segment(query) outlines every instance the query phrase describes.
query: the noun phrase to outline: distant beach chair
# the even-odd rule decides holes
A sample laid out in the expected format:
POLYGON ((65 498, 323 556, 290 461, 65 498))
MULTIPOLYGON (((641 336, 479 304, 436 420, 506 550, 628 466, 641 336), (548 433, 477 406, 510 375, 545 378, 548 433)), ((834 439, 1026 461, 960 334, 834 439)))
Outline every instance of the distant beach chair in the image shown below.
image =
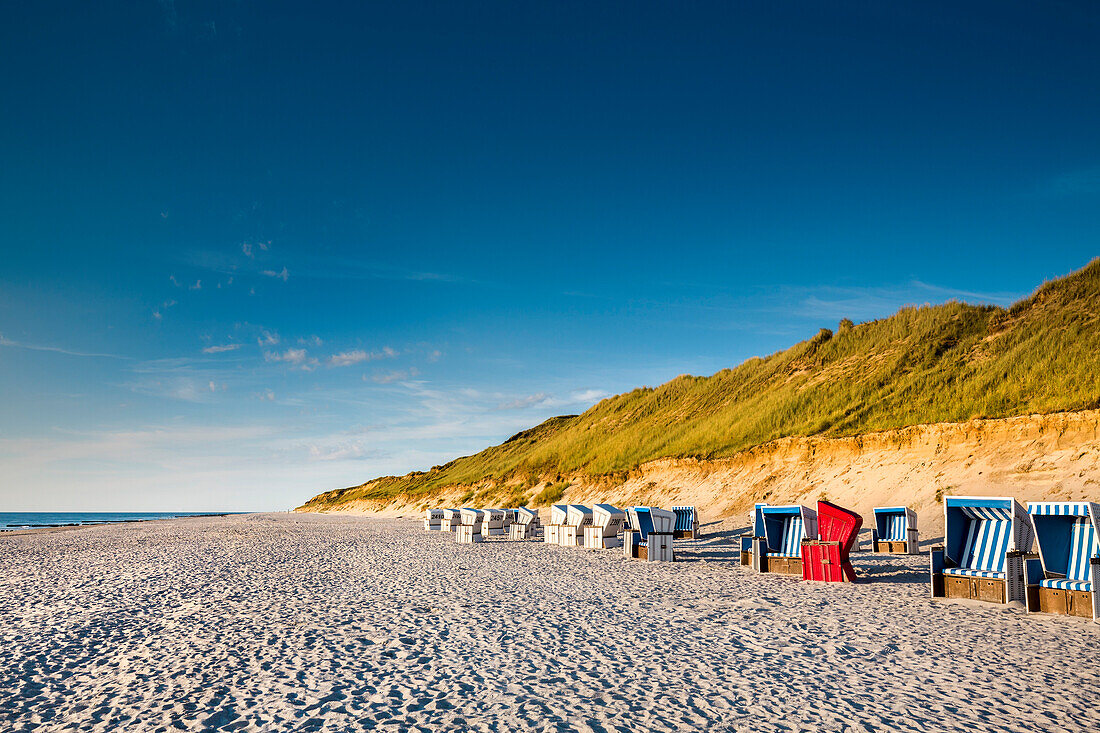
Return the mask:
POLYGON ((970 599, 996 603, 1026 600, 1022 564, 1033 543, 1033 526, 1025 509, 1013 498, 970 497, 950 496, 944 498, 945 524, 944 545, 933 547, 930 552, 931 595, 937 597, 970 599))
POLYGON ((565 525, 568 511, 568 505, 561 504, 551 506, 551 513, 550 522, 544 529, 544 542, 547 544, 560 544, 561 527, 565 525))
POLYGON ((607 504, 595 504, 593 508, 591 525, 584 526, 583 545, 585 549, 607 549, 619 547, 622 543, 620 534, 626 521, 626 513, 622 510, 607 504))
POLYGON ((908 507, 875 507, 873 511, 875 523, 872 529, 872 551, 878 553, 901 554, 919 554, 919 537, 916 512, 908 507))
POLYGON ((765 533, 763 517, 761 509, 769 505, 765 502, 759 502, 754 505, 754 509, 749 513, 749 522, 750 526, 749 533, 740 535, 740 561, 742 566, 752 566, 753 546, 752 548, 754 538, 763 538, 765 533))
POLYGON ((424 528, 427 531, 436 531, 440 530, 443 517, 443 509, 425 509, 424 528))
POLYGON ((803 572, 801 545, 803 540, 817 538, 817 514, 815 510, 799 505, 767 505, 759 508, 763 529, 762 536, 753 537, 750 563, 756 571, 802 576, 803 572))
POLYGON ((1029 502, 1028 507, 1039 551, 1039 559, 1025 559, 1025 575, 1027 607, 1029 613, 1038 612, 1078 616, 1100 621, 1100 504, 1089 502, 1029 502))
POLYGON ((817 538, 801 540, 802 576, 804 580, 832 582, 856 582, 856 575, 850 560, 850 554, 864 520, 859 514, 820 499, 817 504, 817 538))
POLYGON ((673 506, 671 509, 675 515, 675 523, 673 531, 674 539, 695 539, 699 537, 699 523, 698 514, 695 506, 673 506))
POLYGON ((461 524, 457 527, 455 539, 459 543, 477 543, 483 541, 482 531, 483 519, 483 510, 464 508, 460 510, 461 520, 461 524))
POLYGON ((566 520, 560 532, 559 541, 560 545, 574 547, 583 545, 585 527, 591 526, 593 519, 592 509, 583 505, 568 505, 566 520))
POLYGON ((481 510, 481 521, 482 523, 481 530, 482 537, 502 536, 507 533, 506 524, 510 524, 510 510, 493 508, 481 510))
POLYGON ((624 532, 624 557, 651 561, 670 562, 674 561, 672 541, 676 515, 671 511, 653 507, 632 507, 626 510, 629 517, 630 528, 624 532))
POLYGON ((509 538, 515 540, 530 539, 535 537, 539 516, 536 510, 524 507, 514 509, 512 522, 509 528, 509 538))
POLYGON ((442 510, 443 513, 440 526, 441 531, 455 532, 461 524, 461 510, 456 508, 447 508, 442 510))

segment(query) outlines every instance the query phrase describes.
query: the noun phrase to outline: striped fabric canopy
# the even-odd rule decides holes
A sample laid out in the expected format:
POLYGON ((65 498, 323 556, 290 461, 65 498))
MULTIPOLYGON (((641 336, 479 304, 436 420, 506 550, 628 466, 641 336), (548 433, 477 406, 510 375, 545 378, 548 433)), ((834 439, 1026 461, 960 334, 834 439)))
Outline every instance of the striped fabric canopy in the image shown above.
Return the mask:
POLYGON ((982 520, 1000 520, 1011 521, 1012 517, 1012 510, 1008 507, 997 507, 961 506, 958 509, 967 517, 971 519, 982 520))
POLYGON ((1036 502, 1028 504, 1028 512, 1033 515, 1042 516, 1071 516, 1088 517, 1088 504, 1084 502, 1036 502))
POLYGON ((686 531, 694 529, 695 510, 695 506, 674 506, 672 509, 676 516, 674 529, 678 531, 686 531))

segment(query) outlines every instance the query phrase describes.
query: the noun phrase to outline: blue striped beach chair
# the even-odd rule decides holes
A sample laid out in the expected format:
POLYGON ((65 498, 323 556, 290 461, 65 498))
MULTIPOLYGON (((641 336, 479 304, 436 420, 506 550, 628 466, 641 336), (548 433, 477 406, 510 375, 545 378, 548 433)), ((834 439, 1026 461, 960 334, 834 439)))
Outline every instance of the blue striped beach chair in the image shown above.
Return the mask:
POLYGON ((674 539, 695 539, 699 537, 699 522, 696 507, 692 506, 673 506, 671 509, 675 516, 675 522, 673 531, 674 539))
POLYGON ((875 507, 873 511, 875 522, 872 528, 872 548, 874 552, 897 554, 919 554, 919 537, 916 512, 908 507, 875 507))
POLYGON ((817 539, 817 512, 813 509, 799 505, 766 505, 759 508, 763 533, 753 539, 750 563, 755 570, 802 577, 802 565, 801 544, 803 539, 817 539))
POLYGON ((1001 603, 1025 600, 1023 572, 1024 553, 1029 552, 1033 542, 1032 524, 1026 510, 1012 498, 971 497, 950 497, 944 499, 945 523, 944 545, 932 548, 930 555, 931 589, 933 597, 959 598, 1001 603))
POLYGON ((1029 502, 1028 507, 1039 551, 1039 558, 1025 560, 1025 581, 1027 588, 1027 606, 1029 612, 1055 613, 1089 618, 1100 622, 1100 504, 1089 502, 1029 502))
POLYGON ((675 523, 675 514, 671 511, 653 507, 632 507, 627 510, 630 526, 624 533, 624 557, 651 561, 670 562, 674 560, 672 542, 675 523))

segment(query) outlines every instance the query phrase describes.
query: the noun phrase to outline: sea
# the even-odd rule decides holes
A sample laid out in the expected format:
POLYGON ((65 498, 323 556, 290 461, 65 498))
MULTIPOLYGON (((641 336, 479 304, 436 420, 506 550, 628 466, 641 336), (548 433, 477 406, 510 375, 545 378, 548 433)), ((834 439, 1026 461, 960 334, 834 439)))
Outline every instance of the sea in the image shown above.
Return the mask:
POLYGON ((6 512, 0 512, 0 531, 50 527, 75 526, 97 524, 141 521, 198 516, 220 516, 226 513, 198 512, 6 512))

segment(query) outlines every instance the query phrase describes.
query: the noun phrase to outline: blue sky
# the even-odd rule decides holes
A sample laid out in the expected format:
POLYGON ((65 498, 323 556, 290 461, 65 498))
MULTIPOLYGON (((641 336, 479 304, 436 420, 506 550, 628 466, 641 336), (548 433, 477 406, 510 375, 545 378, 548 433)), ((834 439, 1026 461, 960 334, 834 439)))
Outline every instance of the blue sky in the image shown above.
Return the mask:
POLYGON ((0 510, 250 510, 290 508, 321 490, 429 466, 495 443, 552 415, 582 411, 607 395, 688 373, 707 374, 791 344, 844 317, 871 320, 906 304, 960 300, 1006 304, 1096 255, 1100 225, 1100 9, 1093 3, 552 3, 206 3, 164 0, 138 3, 5 3, 0 20, 0 510))

